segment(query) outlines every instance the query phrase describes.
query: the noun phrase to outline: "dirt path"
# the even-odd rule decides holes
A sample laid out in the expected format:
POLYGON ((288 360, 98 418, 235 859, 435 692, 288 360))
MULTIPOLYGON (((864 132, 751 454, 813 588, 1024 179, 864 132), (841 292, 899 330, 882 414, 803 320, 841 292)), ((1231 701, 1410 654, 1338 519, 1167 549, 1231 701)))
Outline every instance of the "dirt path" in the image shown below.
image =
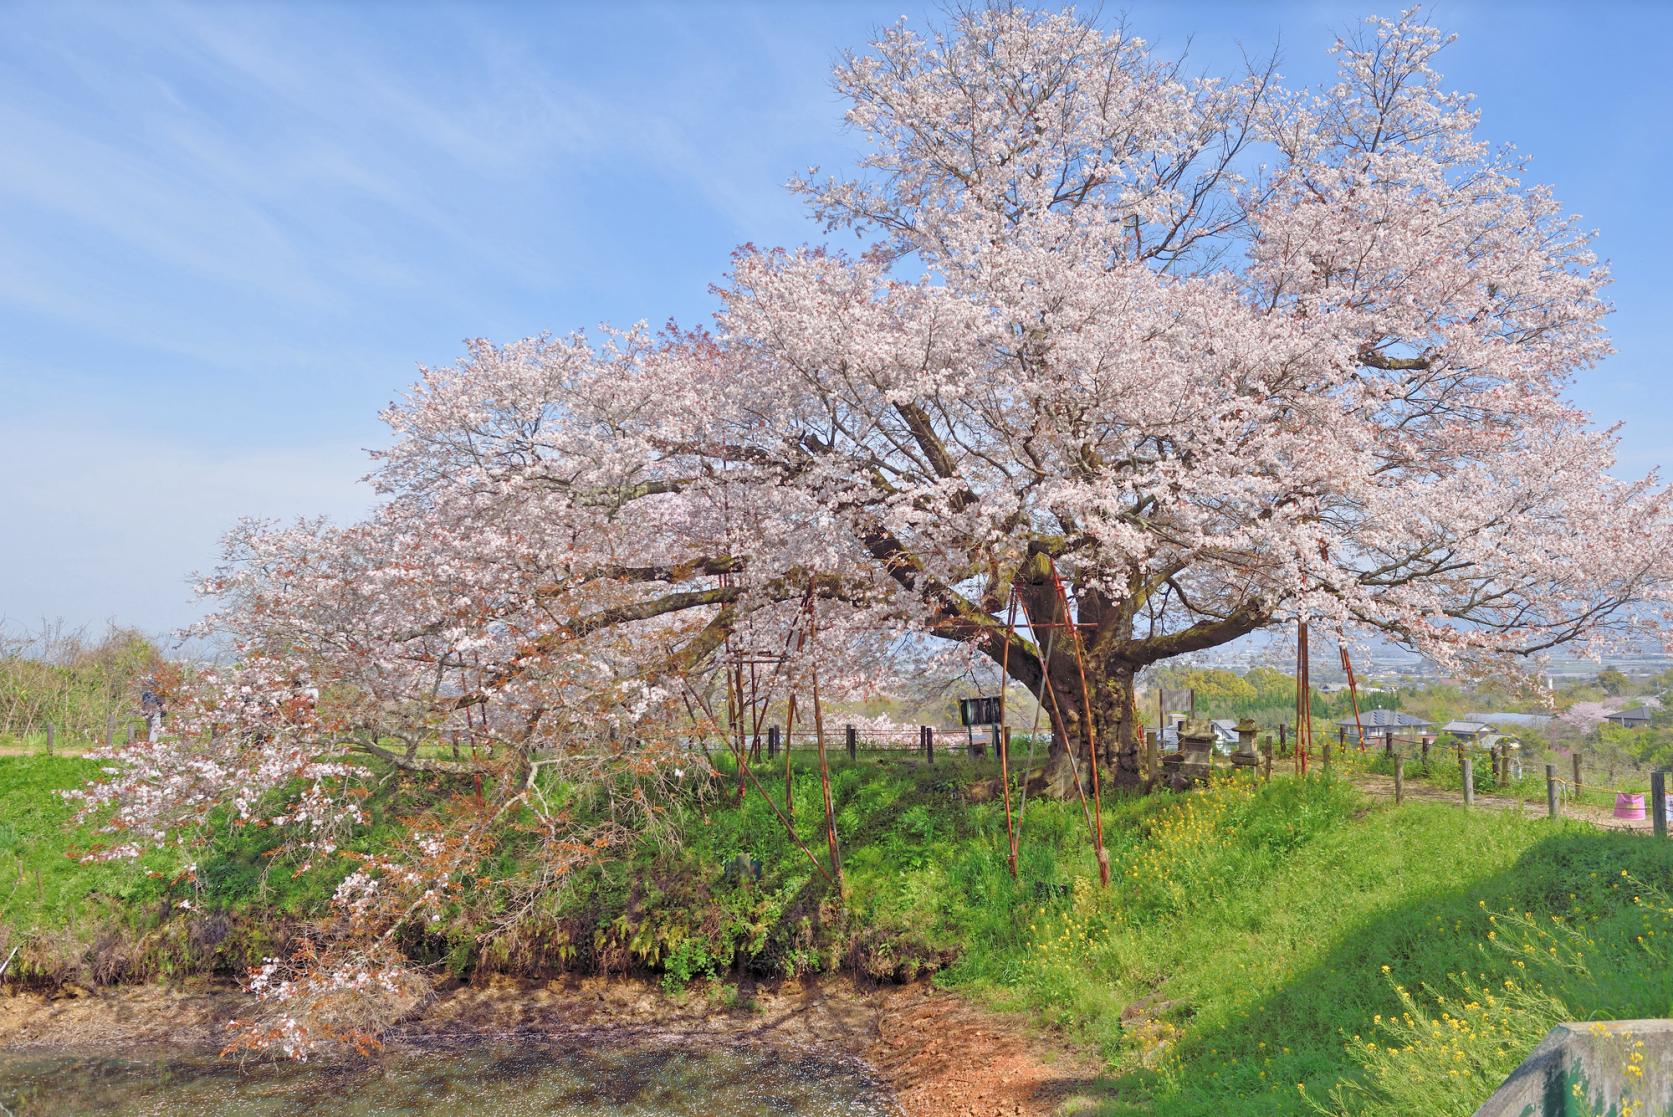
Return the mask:
MULTIPOLYGON (((844 981, 755 988, 727 1007, 696 991, 674 1000, 644 981, 593 979, 533 983, 502 979, 446 990, 388 1038, 391 1048, 535 1034, 566 1042, 752 1045, 823 1052, 862 1060, 893 1091, 905 1117, 1051 1117, 1090 1087, 1099 1070, 1091 1060, 1049 1052, 1021 1021, 985 1012, 959 997, 923 985, 866 990, 844 981)), ((52 1000, 36 994, 0 995, 0 1050, 70 1048, 81 1050, 157 1047, 216 1050, 226 1041, 229 1020, 251 1009, 250 998, 224 984, 191 983, 78 990, 52 1000)))
POLYGON ((1090 1101, 1100 1069, 1089 1057, 1073 1053, 1051 1058, 1018 1022, 981 1011, 955 995, 915 986, 889 992, 876 1039, 867 1051, 867 1060, 894 1089, 905 1113, 914 1117, 1006 1117, 1056 1114, 1090 1101))

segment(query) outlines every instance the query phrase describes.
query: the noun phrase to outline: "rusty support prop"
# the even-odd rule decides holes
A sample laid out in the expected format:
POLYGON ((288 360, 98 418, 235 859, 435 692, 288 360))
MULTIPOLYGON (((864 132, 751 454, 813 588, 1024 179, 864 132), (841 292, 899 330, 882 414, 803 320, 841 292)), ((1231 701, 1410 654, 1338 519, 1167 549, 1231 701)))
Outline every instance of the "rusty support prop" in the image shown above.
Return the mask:
POLYGON ((1358 748, 1363 753, 1366 748, 1365 733, 1361 718, 1360 707, 1357 696, 1357 683, 1345 645, 1339 644, 1339 649, 1341 661, 1347 679, 1358 738, 1358 748))
POLYGON ((1103 840, 1101 806, 1100 769, 1097 753, 1095 718, 1085 671, 1079 624, 1071 615, 1066 591, 1054 560, 1049 560, 1055 589, 1064 613, 1064 621, 1069 627, 1083 701, 1088 749, 1091 768, 1095 825, 1094 840, 1101 884, 1107 888, 1110 880, 1109 858, 1103 840))
MULTIPOLYGON (((1056 638, 1055 625, 1035 625, 1026 601, 1021 601, 1022 611, 1032 634, 1042 646, 1042 677, 1045 693, 1049 700, 1054 722, 1054 741, 1056 735, 1055 726, 1067 726, 1051 678, 1050 668, 1051 648, 1056 638), (1038 632, 1040 628, 1048 629, 1047 638, 1043 643, 1038 641, 1038 632)), ((1078 798, 1082 806, 1090 834, 1093 830, 1093 824, 1088 803, 1076 767, 1074 780, 1078 798)), ((1068 748, 1067 753, 1073 766, 1073 750, 1068 748)))
MULTIPOLYGON (((809 674, 818 757, 830 860, 840 896, 845 897, 846 891, 834 818, 834 809, 816 663, 809 662, 809 674)), ((816 621, 811 589, 806 604, 808 619, 807 631, 812 634, 816 621)))
MULTIPOLYGON (((785 824, 788 835, 794 844, 810 859, 815 869, 831 883, 838 883, 796 833, 793 825, 786 817, 776 802, 747 766, 746 757, 743 771, 750 784, 754 786, 781 822, 785 824)), ((698 708, 702 709, 712 731, 718 735, 721 731, 707 703, 690 686, 685 680, 681 679, 682 684, 698 708)))
POLYGON ((1001 768, 1001 778, 1007 828, 1008 866, 1013 879, 1018 878, 1018 838, 1013 822, 1008 763, 1009 739, 1007 720, 1008 660, 1009 646, 1014 633, 1016 613, 1016 598, 1014 584, 1008 587, 1005 642, 1002 647, 999 700, 999 729, 998 749, 1001 768))
POLYGON ((1310 677, 1309 670, 1310 656, 1308 626, 1304 621, 1299 621, 1296 682, 1296 723, 1295 752, 1297 773, 1303 776, 1307 775, 1308 751, 1312 742, 1310 702, 1310 677))
POLYGON ((792 824, 794 820, 793 779, 791 757, 794 723, 796 712, 796 696, 793 690, 788 697, 787 707, 786 730, 783 744, 785 765, 784 767, 786 812, 792 824))

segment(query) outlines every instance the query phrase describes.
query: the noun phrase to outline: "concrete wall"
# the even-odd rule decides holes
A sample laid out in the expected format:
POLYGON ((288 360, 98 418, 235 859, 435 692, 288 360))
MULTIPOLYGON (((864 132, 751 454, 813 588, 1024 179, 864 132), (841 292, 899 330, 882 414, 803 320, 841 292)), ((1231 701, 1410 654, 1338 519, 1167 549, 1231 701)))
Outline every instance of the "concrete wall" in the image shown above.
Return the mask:
POLYGON ((1628 1112, 1634 1117, 1670 1117, 1673 1113, 1673 1020, 1641 1020, 1600 1023, 1567 1023, 1555 1027, 1484 1105, 1476 1111, 1475 1117, 1615 1117, 1628 1112))

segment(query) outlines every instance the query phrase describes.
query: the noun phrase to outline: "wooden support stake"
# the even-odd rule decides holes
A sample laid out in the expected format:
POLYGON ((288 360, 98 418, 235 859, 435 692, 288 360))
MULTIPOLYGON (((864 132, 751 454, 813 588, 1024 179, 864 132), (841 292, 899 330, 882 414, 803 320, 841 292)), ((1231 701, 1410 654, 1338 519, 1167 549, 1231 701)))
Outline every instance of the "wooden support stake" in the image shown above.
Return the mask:
POLYGON ((853 726, 848 724, 845 728, 846 745, 850 761, 857 760, 857 729, 853 726))
POLYGON ((767 755, 769 759, 776 758, 780 742, 780 730, 778 726, 769 726, 767 734, 767 755))
POLYGON ((1577 792, 1581 790, 1582 786, 1582 763, 1580 753, 1577 751, 1571 755, 1573 776, 1573 782, 1577 792))
POLYGON ((1473 759, 1466 756, 1461 759, 1464 807, 1468 808, 1473 806, 1474 802, 1473 767, 1473 759))
POLYGON ((934 730, 932 726, 925 725, 920 727, 920 734, 927 764, 934 765, 934 730))
POLYGON ((1651 787, 1653 832, 1656 837, 1666 838, 1668 832, 1668 817, 1666 797, 1666 783, 1664 770, 1658 769, 1651 772, 1651 787))
POLYGON ((1548 817, 1555 819, 1559 817, 1558 794, 1558 789, 1556 771, 1556 765, 1547 763, 1545 768, 1547 783, 1547 803, 1548 817))
POLYGON ((1404 793, 1404 755, 1401 749, 1392 749, 1395 795, 1395 801, 1397 805, 1403 803, 1404 793))

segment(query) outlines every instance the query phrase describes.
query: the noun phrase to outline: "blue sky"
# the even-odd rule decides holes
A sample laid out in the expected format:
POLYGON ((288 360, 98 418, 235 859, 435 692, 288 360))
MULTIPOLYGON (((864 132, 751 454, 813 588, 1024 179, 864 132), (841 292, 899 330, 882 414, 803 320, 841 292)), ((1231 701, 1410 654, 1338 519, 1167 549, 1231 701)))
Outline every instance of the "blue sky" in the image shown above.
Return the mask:
MULTIPOLYGON (((810 164, 841 168, 857 151, 827 77, 834 56, 902 14, 922 26, 940 7, 895 4, 297 5, 0 4, 0 600, 0 618, 24 626, 48 617, 97 626, 109 618, 161 632, 195 616, 187 575, 213 565, 218 535, 238 515, 356 514, 368 505, 363 448, 383 443, 375 412, 413 380, 416 364, 452 361, 465 337, 504 339, 607 322, 703 320, 732 246, 821 239, 781 183, 810 164)), ((1601 419, 1625 419, 1622 471, 1637 474, 1673 458, 1673 406, 1663 375, 1673 343, 1673 242, 1666 194, 1673 179, 1672 5, 1620 3, 1545 5, 1444 3, 1430 9, 1436 22, 1461 36, 1441 65, 1452 85, 1478 92, 1487 137, 1515 142, 1568 206, 1601 231, 1599 249, 1613 261, 1616 355, 1575 393, 1601 419)), ((1214 73, 1276 45, 1292 82, 1323 80, 1333 34, 1386 5, 1116 3, 1138 34, 1214 73)))

